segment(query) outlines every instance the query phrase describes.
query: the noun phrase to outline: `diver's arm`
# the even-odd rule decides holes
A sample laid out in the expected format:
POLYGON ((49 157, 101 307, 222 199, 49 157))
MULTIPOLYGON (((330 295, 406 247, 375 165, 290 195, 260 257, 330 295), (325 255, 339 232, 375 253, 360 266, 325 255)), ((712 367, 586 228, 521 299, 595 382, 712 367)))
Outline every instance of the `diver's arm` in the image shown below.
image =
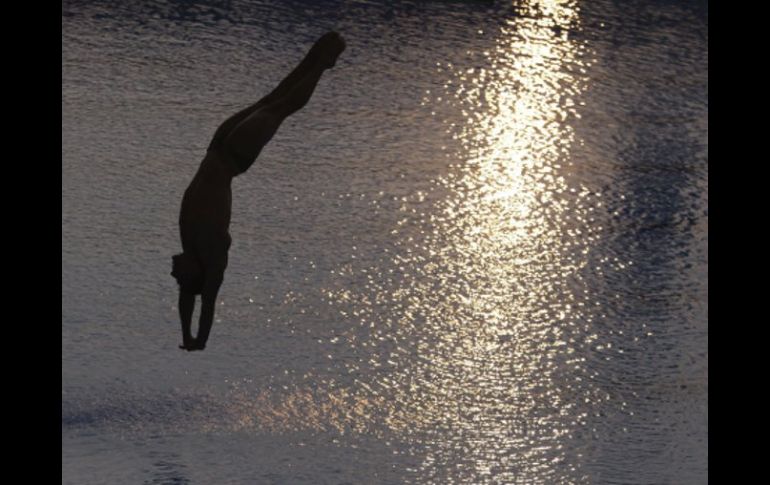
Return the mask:
POLYGON ((196 347, 201 350, 204 349, 209 336, 213 321, 215 310, 216 300, 223 278, 209 278, 206 283, 202 294, 202 303, 198 334, 196 340, 196 347))
POLYGON ((182 329, 183 343, 179 348, 188 349, 194 346, 194 340, 191 334, 191 324, 192 316, 195 304, 195 295, 186 291, 180 287, 178 306, 182 329))
POLYGON ((224 274, 227 264, 227 250, 217 251, 216 257, 208 259, 204 264, 204 271, 205 275, 201 298, 202 301, 198 332, 196 339, 196 347, 201 350, 205 348, 212 326, 215 312, 217 296, 224 278, 224 274))

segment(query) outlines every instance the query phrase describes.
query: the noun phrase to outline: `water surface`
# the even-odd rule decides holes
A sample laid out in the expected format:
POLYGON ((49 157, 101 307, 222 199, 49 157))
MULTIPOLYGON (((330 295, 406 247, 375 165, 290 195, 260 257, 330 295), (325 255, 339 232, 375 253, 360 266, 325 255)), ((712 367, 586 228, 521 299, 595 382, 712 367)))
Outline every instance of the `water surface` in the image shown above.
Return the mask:
POLYGON ((708 12, 706 3, 649 1, 397 2, 259 2, 64 2, 62 22, 62 483, 437 483, 588 483, 707 484, 708 393, 708 12), (335 68, 324 76, 308 106, 286 121, 250 171, 234 181, 233 246, 207 351, 182 353, 170 256, 180 250, 176 222, 181 197, 220 121, 267 93, 292 69, 317 37, 330 28, 342 32, 349 46, 335 68))

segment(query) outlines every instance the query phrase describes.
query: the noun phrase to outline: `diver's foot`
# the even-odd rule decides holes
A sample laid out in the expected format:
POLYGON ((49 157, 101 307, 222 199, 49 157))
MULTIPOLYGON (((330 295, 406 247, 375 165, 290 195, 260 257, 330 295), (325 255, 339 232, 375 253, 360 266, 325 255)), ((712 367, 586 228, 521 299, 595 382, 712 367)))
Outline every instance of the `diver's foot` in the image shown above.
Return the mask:
POLYGON ((346 43, 339 33, 331 31, 325 34, 317 41, 315 47, 319 48, 319 61, 325 70, 334 66, 338 57, 346 49, 346 43))

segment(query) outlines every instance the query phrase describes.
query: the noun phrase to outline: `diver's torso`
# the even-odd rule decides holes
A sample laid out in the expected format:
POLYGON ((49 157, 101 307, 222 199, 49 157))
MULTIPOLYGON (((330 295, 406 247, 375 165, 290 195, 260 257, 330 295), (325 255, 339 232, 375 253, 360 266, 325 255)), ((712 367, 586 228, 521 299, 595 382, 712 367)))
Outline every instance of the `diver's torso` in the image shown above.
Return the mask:
POLYGON ((199 169, 189 186, 186 190, 183 197, 179 220, 183 249, 191 249, 202 241, 219 242, 226 239, 228 248, 230 240, 228 231, 231 217, 232 203, 231 182, 232 178, 223 168, 220 161, 215 153, 208 152, 199 169))

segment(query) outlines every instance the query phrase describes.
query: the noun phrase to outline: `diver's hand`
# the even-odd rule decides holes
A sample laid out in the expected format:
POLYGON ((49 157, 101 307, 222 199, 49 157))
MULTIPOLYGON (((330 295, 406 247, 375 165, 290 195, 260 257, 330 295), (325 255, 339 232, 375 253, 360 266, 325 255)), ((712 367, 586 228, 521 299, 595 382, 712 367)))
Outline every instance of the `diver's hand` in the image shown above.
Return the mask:
POLYGON ((203 344, 197 341, 197 339, 192 339, 191 341, 184 343, 181 345, 179 345, 179 348, 185 350, 189 351, 204 350, 205 348, 205 344, 203 344))

